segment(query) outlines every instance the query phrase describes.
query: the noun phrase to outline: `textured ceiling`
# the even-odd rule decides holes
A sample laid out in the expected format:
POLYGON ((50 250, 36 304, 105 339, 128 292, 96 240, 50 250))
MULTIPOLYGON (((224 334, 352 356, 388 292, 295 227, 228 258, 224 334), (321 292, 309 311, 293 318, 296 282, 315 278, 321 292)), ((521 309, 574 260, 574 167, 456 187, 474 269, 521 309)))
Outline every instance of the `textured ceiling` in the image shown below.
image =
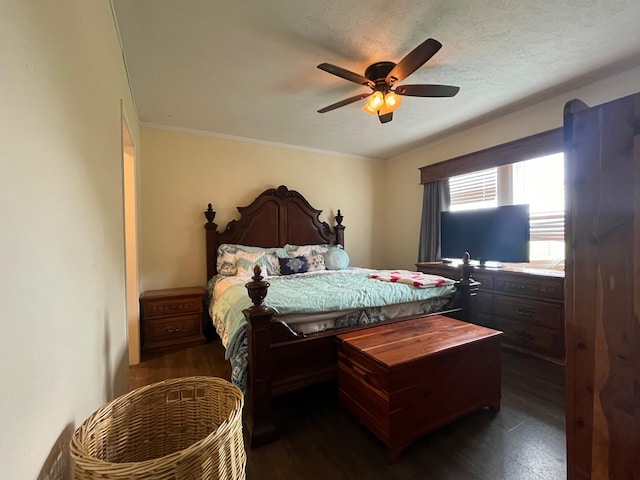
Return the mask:
POLYGON ((419 147, 435 136, 470 125, 515 107, 538 101, 605 75, 640 64, 640 0, 399 0, 389 1, 321 0, 112 0, 134 96, 142 123, 146 123, 375 158, 388 158, 419 147), (429 36, 443 43, 442 49, 420 69, 400 83, 437 83, 461 86, 459 94, 452 98, 424 98, 406 97, 389 124, 380 124, 377 118, 362 111, 364 100, 324 114, 316 113, 319 108, 370 90, 315 68, 325 61, 361 74, 373 62, 399 60, 429 36))

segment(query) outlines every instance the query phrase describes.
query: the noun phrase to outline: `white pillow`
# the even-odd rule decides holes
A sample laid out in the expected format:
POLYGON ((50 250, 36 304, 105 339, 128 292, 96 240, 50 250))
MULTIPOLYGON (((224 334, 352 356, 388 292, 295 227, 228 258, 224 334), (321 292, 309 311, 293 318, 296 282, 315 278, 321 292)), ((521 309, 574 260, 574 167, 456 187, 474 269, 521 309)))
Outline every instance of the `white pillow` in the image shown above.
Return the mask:
POLYGON ((274 253, 249 252, 239 251, 236 255, 237 276, 241 276, 252 277, 254 274, 254 267, 258 264, 262 270, 262 275, 279 275, 279 263, 277 255, 274 253))

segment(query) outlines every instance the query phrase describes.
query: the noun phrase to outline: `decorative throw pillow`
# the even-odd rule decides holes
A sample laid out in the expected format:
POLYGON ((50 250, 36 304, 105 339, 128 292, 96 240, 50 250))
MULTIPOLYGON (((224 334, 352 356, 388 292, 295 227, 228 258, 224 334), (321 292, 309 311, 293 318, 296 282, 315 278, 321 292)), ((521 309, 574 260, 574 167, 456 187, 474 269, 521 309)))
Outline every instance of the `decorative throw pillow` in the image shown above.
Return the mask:
POLYGON ((288 275, 298 273, 303 273, 309 271, 308 268, 307 258, 304 256, 297 256, 299 257, 285 258, 279 258, 280 268, 280 273, 283 275, 288 275))
POLYGON ((261 267, 263 275, 276 275, 279 273, 273 273, 275 269, 274 262, 277 261, 275 254, 266 254, 259 252, 250 253, 248 252, 240 251, 236 254, 237 276, 245 276, 252 277, 254 274, 254 268, 257 264, 261 267))
POLYGON ((339 270, 348 268, 350 259, 346 251, 344 251, 341 245, 337 245, 329 248, 329 249, 324 255, 324 261, 327 270, 339 270))
POLYGON ((217 271, 219 275, 226 276, 234 276, 237 274, 236 255, 239 250, 236 245, 227 244, 223 244, 218 247, 217 266, 217 271))
POLYGON ((307 257, 308 267, 308 272, 326 270, 323 254, 329 249, 329 244, 306 245, 300 246, 288 244, 284 247, 289 257, 296 257, 303 256, 307 257))
POLYGON ((258 252, 268 254, 275 253, 279 256, 286 256, 286 253, 283 247, 260 247, 250 246, 239 244, 233 244, 239 250, 246 251, 244 252, 254 253, 258 252))
MULTIPOLYGON (((277 260, 277 256, 286 256, 285 248, 266 248, 249 246, 232 244, 221 244, 218 249, 217 264, 217 271, 219 275, 226 276, 234 276, 238 274, 237 260, 244 255, 249 254, 265 254, 268 262, 263 266, 263 274, 270 275, 279 275, 279 264, 277 260)), ((257 257, 249 257, 254 261, 257 257)))

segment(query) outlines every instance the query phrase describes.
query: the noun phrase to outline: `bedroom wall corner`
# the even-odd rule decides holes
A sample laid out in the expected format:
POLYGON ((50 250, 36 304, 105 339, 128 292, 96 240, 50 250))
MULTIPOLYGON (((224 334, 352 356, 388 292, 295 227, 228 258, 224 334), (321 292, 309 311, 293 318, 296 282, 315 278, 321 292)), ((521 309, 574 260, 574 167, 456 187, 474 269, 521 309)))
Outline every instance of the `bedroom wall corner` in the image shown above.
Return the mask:
POLYGON ((1 478, 14 479, 71 478, 68 442, 76 427, 101 405, 128 390, 128 364, 124 277, 123 184, 121 102, 126 113, 134 143, 140 138, 137 114, 130 92, 109 0, 53 2, 30 0, 8 0, 0 3, 0 36, 3 68, 0 83, 3 111, 1 126, 0 200, 4 207, 0 252, 3 282, 0 316, 3 320, 3 332, 0 338, 2 393, 0 401, 3 440, 0 444, 1 478))

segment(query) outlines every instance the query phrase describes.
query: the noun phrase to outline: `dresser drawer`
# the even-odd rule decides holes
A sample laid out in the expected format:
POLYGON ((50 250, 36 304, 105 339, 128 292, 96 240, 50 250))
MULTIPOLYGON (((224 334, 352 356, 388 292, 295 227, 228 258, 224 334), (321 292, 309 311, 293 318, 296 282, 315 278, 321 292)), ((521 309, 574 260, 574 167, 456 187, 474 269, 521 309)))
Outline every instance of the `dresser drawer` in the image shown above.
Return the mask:
POLYGON ((476 307, 478 313, 493 314, 494 308, 494 294, 484 292, 480 289, 476 295, 476 307))
POLYGON ((533 325, 546 327, 551 329, 560 330, 563 328, 563 309, 562 305, 500 295, 495 295, 493 306, 494 308, 493 313, 497 316, 503 317, 533 325))
POLYGON ((481 283, 480 288, 484 290, 489 290, 493 289, 494 280, 491 273, 475 268, 472 273, 472 278, 476 281, 481 283))
POLYGON ((532 275, 527 276, 505 273, 494 277, 493 290, 513 294, 559 300, 563 300, 564 296, 564 279, 562 278, 536 276, 532 275))
POLYGON ((142 315, 147 319, 157 317, 179 315, 190 313, 197 313, 202 311, 202 296, 196 296, 194 297, 173 298, 161 299, 154 299, 142 303, 142 315))
POLYGON ((533 351, 549 357, 560 359, 564 359, 564 337, 561 332, 550 330, 542 327, 538 327, 525 322, 521 322, 497 316, 490 319, 485 319, 486 323, 490 323, 490 327, 504 332, 503 344, 510 344, 514 346, 518 346, 528 351, 533 351))
POLYGON ((145 345, 154 343, 170 341, 171 342, 187 337, 200 337, 201 315, 198 313, 196 314, 175 316, 166 318, 147 319, 144 323, 144 339, 145 345))

